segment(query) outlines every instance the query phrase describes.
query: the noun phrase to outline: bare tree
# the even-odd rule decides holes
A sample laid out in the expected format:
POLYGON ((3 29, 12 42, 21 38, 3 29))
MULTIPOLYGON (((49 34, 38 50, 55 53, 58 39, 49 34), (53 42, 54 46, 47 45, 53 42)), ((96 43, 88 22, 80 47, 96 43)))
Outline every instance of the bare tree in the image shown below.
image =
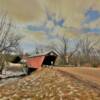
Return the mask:
POLYGON ((12 25, 10 18, 9 20, 6 14, 4 14, 0 19, 0 56, 1 64, 0 73, 2 73, 2 71, 3 71, 6 60, 6 56, 4 56, 4 54, 9 53, 15 51, 19 48, 19 44, 21 39, 21 37, 13 33, 11 33, 11 29, 12 25))
POLYGON ((65 35, 61 36, 60 37, 59 35, 58 40, 60 40, 62 44, 58 44, 57 46, 57 44, 53 44, 53 43, 47 47, 50 49, 53 49, 54 50, 58 53, 61 58, 63 62, 61 63, 65 64, 69 64, 70 60, 72 57, 77 51, 79 47, 79 42, 75 43, 74 44, 74 48, 70 48, 70 47, 73 43, 73 42, 69 40, 69 39, 65 37, 65 35))
POLYGON ((98 56, 97 51, 95 47, 98 45, 99 41, 100 40, 90 40, 88 36, 87 35, 85 39, 81 39, 79 43, 79 49, 80 53, 79 57, 80 55, 79 59, 80 58, 82 63, 91 63, 95 60, 93 59, 94 57, 96 61, 98 56))

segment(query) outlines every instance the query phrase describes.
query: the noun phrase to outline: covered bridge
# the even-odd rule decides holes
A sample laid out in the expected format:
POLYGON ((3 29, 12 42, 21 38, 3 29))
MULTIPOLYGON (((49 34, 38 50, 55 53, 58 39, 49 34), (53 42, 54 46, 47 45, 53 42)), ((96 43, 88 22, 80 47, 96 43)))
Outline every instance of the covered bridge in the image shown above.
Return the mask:
POLYGON ((41 68, 42 66, 49 65, 47 66, 52 65, 52 67, 55 63, 57 57, 57 53, 53 51, 51 51, 44 53, 35 55, 27 58, 26 63, 28 67, 28 68, 37 69, 41 68))

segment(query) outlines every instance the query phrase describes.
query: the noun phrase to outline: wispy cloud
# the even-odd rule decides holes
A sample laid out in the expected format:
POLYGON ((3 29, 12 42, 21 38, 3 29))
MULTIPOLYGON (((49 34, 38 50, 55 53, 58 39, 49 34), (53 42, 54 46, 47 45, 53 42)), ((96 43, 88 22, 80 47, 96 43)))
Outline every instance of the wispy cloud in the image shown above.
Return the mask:
POLYGON ((45 13, 46 13, 47 19, 48 21, 52 21, 55 26, 58 26, 63 27, 63 26, 65 22, 64 18, 60 17, 62 16, 57 16, 56 13, 53 13, 47 10, 45 13))
POLYGON ((82 31, 84 33, 89 33, 97 35, 100 35, 100 28, 83 28, 82 31))

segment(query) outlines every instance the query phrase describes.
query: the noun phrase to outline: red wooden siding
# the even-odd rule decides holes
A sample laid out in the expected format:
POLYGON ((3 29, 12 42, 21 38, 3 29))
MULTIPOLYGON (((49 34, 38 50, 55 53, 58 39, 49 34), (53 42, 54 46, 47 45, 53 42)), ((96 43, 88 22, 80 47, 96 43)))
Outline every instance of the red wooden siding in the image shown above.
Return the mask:
POLYGON ((45 57, 46 56, 38 56, 36 57, 28 58, 27 60, 27 64, 29 68, 41 68, 43 61, 45 57))

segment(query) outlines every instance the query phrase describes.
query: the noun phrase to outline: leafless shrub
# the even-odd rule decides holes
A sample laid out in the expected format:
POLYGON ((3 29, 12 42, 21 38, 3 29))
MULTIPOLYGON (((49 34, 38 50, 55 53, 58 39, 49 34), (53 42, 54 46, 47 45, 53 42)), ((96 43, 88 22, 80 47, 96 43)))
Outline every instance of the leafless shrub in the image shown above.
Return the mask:
POLYGON ((79 42, 79 48, 77 53, 76 56, 77 61, 76 61, 79 65, 86 64, 87 63, 92 65, 93 66, 97 66, 98 65, 100 61, 99 57, 99 53, 97 51, 96 46, 98 45, 99 41, 100 40, 90 40, 88 36, 84 39, 81 39, 79 42))

